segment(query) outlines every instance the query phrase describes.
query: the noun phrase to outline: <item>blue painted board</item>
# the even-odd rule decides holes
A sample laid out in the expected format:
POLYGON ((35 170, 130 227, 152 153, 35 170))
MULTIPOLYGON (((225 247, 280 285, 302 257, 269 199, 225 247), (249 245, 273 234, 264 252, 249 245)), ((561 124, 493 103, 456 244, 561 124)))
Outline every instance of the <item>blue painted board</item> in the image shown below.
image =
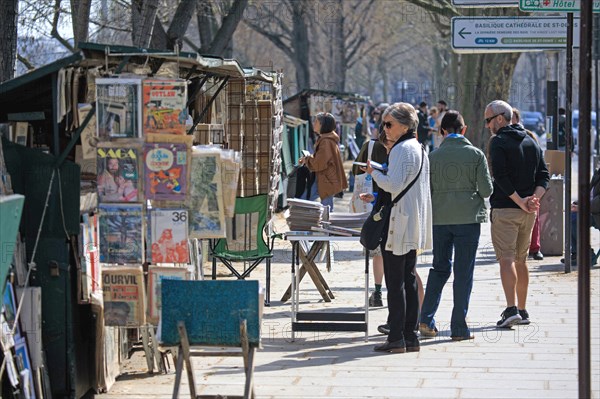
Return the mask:
POLYGON ((248 339, 251 346, 258 347, 260 339, 258 281, 248 280, 222 281, 212 280, 196 281, 162 280, 162 297, 161 340, 164 345, 177 345, 180 341, 177 325, 179 321, 184 321, 190 345, 241 346, 239 326, 241 319, 246 319, 247 323, 248 339))
POLYGON ((19 228, 24 200, 24 195, 16 195, 0 196, 0 294, 3 294, 5 280, 11 263, 16 245, 17 233, 19 228))

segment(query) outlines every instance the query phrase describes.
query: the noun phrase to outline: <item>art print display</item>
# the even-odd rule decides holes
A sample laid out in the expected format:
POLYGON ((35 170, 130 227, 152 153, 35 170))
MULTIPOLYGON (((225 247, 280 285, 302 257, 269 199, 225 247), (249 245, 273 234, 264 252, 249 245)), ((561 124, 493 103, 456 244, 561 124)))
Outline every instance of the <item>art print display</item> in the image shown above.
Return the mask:
POLYGON ((144 79, 143 84, 143 128, 145 134, 152 133, 158 133, 177 134, 184 135, 186 132, 186 121, 188 116, 186 104, 187 102, 187 82, 184 80, 162 79, 144 79))
POLYGON ((21 338, 15 342, 15 361, 18 372, 21 377, 23 396, 25 398, 35 399, 36 398, 33 380, 33 372, 25 338, 21 338))
POLYGON ((141 187, 139 175, 140 165, 140 148, 130 145, 118 146, 113 143, 99 143, 97 150, 97 179, 98 201, 118 203, 127 202, 138 202, 143 200, 140 190, 141 187))
POLYGON ((101 276, 100 271, 97 229, 97 215, 91 216, 85 212, 82 216, 83 223, 80 224, 80 233, 79 237, 80 247, 80 259, 81 269, 80 273, 81 295, 81 300, 85 303, 90 300, 90 295, 100 289, 101 276))
POLYGON ((132 327, 139 326, 145 323, 145 296, 143 270, 142 266, 136 266, 122 267, 108 267, 103 269, 102 274, 102 286, 104 305, 104 321, 106 326, 117 326, 132 327))
POLYGON ((194 148, 192 152, 190 180, 190 199, 189 201, 190 217, 189 223, 190 237, 199 239, 208 238, 218 238, 225 237, 225 223, 222 186, 221 173, 221 161, 220 150, 216 149, 198 149, 194 148))
POLYGON ((16 341, 21 337, 19 325, 16 321, 17 303, 14 289, 13 284, 7 281, 2 301, 3 324, 6 323, 10 331, 14 331, 13 337, 16 341))
POLYGON ((189 263, 188 230, 188 212, 184 209, 153 209, 150 213, 151 237, 150 241, 151 249, 151 263, 155 264, 162 263, 189 263))
POLYGON ((144 164, 145 186, 145 195, 146 199, 159 200, 185 200, 188 188, 188 146, 183 143, 146 143, 144 147, 144 164))
POLYGON ((139 78, 100 78, 96 80, 97 122, 97 133, 100 138, 137 138, 142 136, 142 123, 141 100, 142 93, 141 86, 143 81, 139 78))
POLYGON ((155 324, 159 322, 161 307, 161 294, 162 280, 168 279, 173 280, 185 280, 189 279, 189 273, 187 268, 173 267, 169 267, 149 266, 148 271, 148 322, 155 324))
POLYGON ((132 263, 139 264, 143 263, 143 253, 142 249, 143 235, 143 212, 141 204, 99 204, 99 214, 100 262, 105 263, 122 264, 132 263))

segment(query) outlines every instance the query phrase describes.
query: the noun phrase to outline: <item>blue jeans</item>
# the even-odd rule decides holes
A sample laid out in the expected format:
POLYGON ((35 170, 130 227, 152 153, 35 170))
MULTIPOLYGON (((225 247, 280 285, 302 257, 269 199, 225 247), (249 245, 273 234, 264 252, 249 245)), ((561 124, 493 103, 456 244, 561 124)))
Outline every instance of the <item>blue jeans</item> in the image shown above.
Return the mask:
POLYGON ((433 263, 428 276, 424 300, 421 311, 420 322, 426 324, 430 329, 435 327, 434 317, 440 302, 443 288, 451 274, 454 269, 453 295, 453 309, 451 319, 451 336, 464 337, 471 335, 466 322, 466 318, 473 282, 473 278, 476 254, 479 242, 480 232, 480 223, 459 225, 433 225, 433 263), (452 267, 452 259, 454 249, 454 263, 452 267))
MULTIPOLYGON (((308 198, 311 201, 318 201, 320 197, 319 197, 317 189, 317 178, 315 178, 315 180, 311 188, 308 198)), ((330 207, 330 212, 333 212, 333 196, 330 196, 325 198, 320 201, 324 206, 329 205, 330 207)))

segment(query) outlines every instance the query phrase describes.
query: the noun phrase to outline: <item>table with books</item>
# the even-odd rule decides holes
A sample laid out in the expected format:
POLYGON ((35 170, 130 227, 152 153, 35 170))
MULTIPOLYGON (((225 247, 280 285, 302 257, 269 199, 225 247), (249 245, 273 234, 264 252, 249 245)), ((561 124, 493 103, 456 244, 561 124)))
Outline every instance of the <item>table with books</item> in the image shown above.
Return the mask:
MULTIPOLYGON (((296 331, 364 331, 366 341, 368 337, 368 301, 369 259, 368 250, 365 257, 364 280, 364 310, 360 312, 300 312, 299 307, 299 285, 304 276, 308 274, 325 302, 331 302, 334 296, 329 286, 315 263, 316 256, 323 250, 330 251, 329 244, 333 242, 359 242, 360 229, 355 226, 361 226, 367 215, 363 214, 327 214, 327 208, 316 202, 294 199, 287 202, 291 205, 287 215, 287 221, 291 231, 287 232, 284 236, 292 244, 291 283, 281 301, 291 300, 292 341, 296 331)), ((330 261, 329 252, 326 260, 330 261)))

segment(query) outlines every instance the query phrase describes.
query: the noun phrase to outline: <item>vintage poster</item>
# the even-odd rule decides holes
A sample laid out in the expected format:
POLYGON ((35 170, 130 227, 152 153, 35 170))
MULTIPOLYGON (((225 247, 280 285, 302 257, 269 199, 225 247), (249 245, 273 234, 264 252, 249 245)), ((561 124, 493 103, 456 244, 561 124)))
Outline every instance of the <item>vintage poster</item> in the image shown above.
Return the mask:
POLYGON ((235 210, 235 201, 238 187, 241 165, 241 153, 233 150, 224 150, 222 153, 222 174, 221 172, 222 180, 224 212, 226 217, 233 217, 235 210))
POLYGON ((134 263, 139 264, 143 263, 143 253, 142 248, 143 238, 142 234, 143 230, 142 208, 142 204, 99 204, 99 211, 100 263, 121 264, 134 263))
MULTIPOLYGON (((81 134, 82 155, 84 160, 96 159, 96 146, 98 141, 98 137, 96 137, 96 114, 95 113, 90 118, 89 122, 83 130, 81 134)), ((92 109, 92 105, 87 103, 78 104, 78 111, 79 119, 81 123, 85 120, 88 114, 92 109)))
POLYGON ((149 266, 148 271, 148 322, 155 324, 158 324, 160 316, 161 306, 161 292, 162 280, 168 279, 175 280, 189 280, 189 273, 187 268, 175 267, 167 267, 149 266))
POLYGON ((190 217, 189 223, 190 237, 200 239, 225 237, 225 224, 221 170, 221 159, 220 150, 216 149, 202 149, 194 148, 192 152, 190 179, 190 197, 189 201, 190 217))
POLYGON ((152 238, 148 240, 151 244, 151 257, 150 262, 154 264, 165 263, 189 263, 188 230, 188 213, 186 209, 153 209, 150 213, 151 235, 152 238))
POLYGON ((105 268, 102 272, 102 287, 104 303, 104 321, 106 326, 119 326, 134 327, 139 326, 145 323, 145 296, 143 270, 142 266, 130 266, 128 267, 111 267, 105 268))
POLYGON ((24 398, 36 399, 33 377, 34 370, 32 368, 25 338, 21 338, 15 342, 15 357, 16 365, 22 380, 23 384, 22 390, 24 398))
POLYGON ((185 80, 163 79, 145 79, 143 82, 143 124, 144 134, 154 133, 178 134, 182 135, 186 134, 186 121, 188 116, 186 104, 187 102, 187 83, 185 80))
POLYGON ((100 78, 96 80, 97 122, 97 132, 98 136, 105 139, 110 138, 138 138, 142 136, 141 89, 142 80, 138 78, 100 78))
POLYGON ((133 202, 139 202, 144 201, 140 191, 141 186, 139 176, 141 158, 140 157, 141 153, 139 147, 129 144, 118 146, 113 143, 99 143, 97 150, 97 180, 98 202, 110 202, 114 203, 133 202))
POLYGON ((146 143, 144 147, 144 162, 145 188, 145 198, 153 200, 185 200, 188 188, 188 148, 186 144, 180 143, 146 143))
POLYGON ((82 216, 83 223, 80 224, 80 234, 79 238, 81 245, 80 252, 81 262, 81 274, 80 278, 82 299, 84 302, 88 302, 92 293, 97 292, 100 288, 101 280, 98 245, 97 228, 97 215, 91 216, 85 212, 82 216))

